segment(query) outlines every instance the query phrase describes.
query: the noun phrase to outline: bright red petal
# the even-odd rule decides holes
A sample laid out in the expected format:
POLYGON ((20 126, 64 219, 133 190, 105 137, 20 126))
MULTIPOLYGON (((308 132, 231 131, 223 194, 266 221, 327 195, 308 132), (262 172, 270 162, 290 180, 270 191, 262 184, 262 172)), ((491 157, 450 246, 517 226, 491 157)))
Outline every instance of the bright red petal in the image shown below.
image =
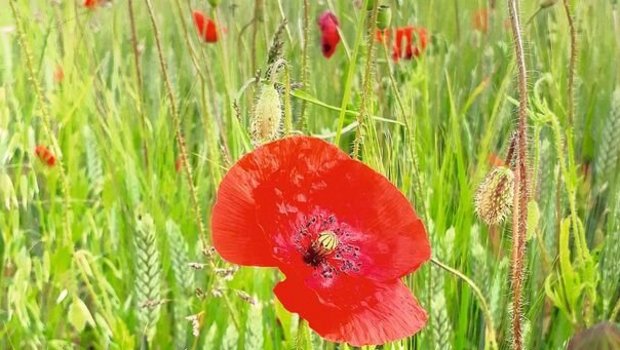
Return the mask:
POLYGON ((326 58, 330 58, 335 52, 338 45, 340 41, 340 35, 336 27, 329 27, 323 31, 321 40, 322 48, 322 53, 326 58))
POLYGON ((206 28, 204 34, 204 38, 206 42, 213 43, 218 41, 218 36, 217 29, 216 25, 214 21, 210 19, 207 19, 207 23, 206 28))
POLYGON ((311 328, 324 338, 336 342, 346 342, 354 346, 373 345, 381 344, 410 336, 414 334, 424 327, 427 321, 427 315, 425 311, 417 302, 408 288, 399 280, 378 284, 362 282, 350 286, 350 290, 344 291, 346 298, 336 304, 321 299, 310 289, 306 288, 303 281, 288 278, 276 286, 274 291, 278 298, 289 311, 297 313, 308 322, 311 328))
POLYGON ((96 0, 84 0, 83 6, 88 7, 86 8, 92 9, 96 7, 98 1, 96 0))
POLYGON ((359 237, 354 237, 353 241, 359 248, 362 262, 361 275, 376 280, 389 280, 401 277, 412 272, 430 258, 430 247, 424 226, 409 202, 396 187, 380 174, 360 162, 351 160, 325 178, 327 191, 317 192, 311 201, 334 213, 340 221, 344 221, 361 233, 359 237))
MULTIPOLYGON (((321 174, 341 161, 350 159, 345 153, 321 140, 307 137, 291 137, 267 144, 246 155, 231 168, 224 178, 218 191, 217 200, 212 212, 212 233, 214 246, 224 259, 242 265, 267 266, 277 266, 273 255, 275 250, 284 244, 274 244, 278 232, 271 231, 265 232, 264 222, 270 223, 286 221, 287 209, 293 210, 294 205, 304 206, 303 192, 311 185, 305 181, 320 181, 321 174), (265 214, 260 213, 260 223, 257 219, 259 208, 273 203, 273 209, 265 214)), ((281 236, 284 240, 289 237, 281 236)))
POLYGON ((212 43, 213 42, 217 42, 218 38, 217 28, 215 22, 211 19, 207 17, 200 11, 195 10, 197 11, 193 11, 193 18, 195 26, 201 38, 206 42, 212 43))
MULTIPOLYGON (((213 240, 215 246, 225 259, 239 264, 273 266, 273 256, 279 260, 280 269, 295 271, 304 276, 312 269, 303 261, 303 246, 293 241, 304 221, 317 214, 333 215, 335 219, 349 234, 342 243, 356 249, 355 256, 335 261, 328 261, 334 268, 341 269, 341 263, 346 260, 357 265, 352 271, 342 271, 360 278, 367 278, 379 281, 393 280, 414 271, 430 257, 430 248, 424 227, 406 198, 384 177, 360 162, 353 160, 338 148, 319 139, 308 137, 291 137, 268 144, 245 156, 228 173, 222 183, 213 213, 213 240)), ((316 281, 317 285, 332 282, 324 280, 316 281)))
POLYGON ((325 30, 325 28, 332 27, 337 27, 339 26, 339 22, 337 16, 332 12, 328 10, 324 12, 323 12, 321 16, 318 18, 317 23, 321 29, 321 30, 325 30))

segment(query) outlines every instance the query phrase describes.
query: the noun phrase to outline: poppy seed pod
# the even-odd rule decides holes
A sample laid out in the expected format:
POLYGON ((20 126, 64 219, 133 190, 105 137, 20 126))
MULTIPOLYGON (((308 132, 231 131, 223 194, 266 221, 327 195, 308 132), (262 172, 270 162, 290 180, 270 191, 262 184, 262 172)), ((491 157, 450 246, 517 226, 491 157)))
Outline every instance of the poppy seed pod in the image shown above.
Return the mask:
POLYGON ((273 84, 266 84, 261 87, 259 95, 254 107, 251 122, 251 129, 252 139, 255 144, 261 144, 276 139, 279 135, 282 116, 282 109, 279 95, 273 84))
POLYGON ((209 4, 213 7, 217 7, 221 2, 221 0, 208 0, 209 4))
POLYGON ((368 11, 372 11, 374 8, 375 2, 378 0, 367 0, 366 4, 367 4, 366 8, 368 11))
POLYGON ((501 223, 508 215, 511 211, 513 202, 513 196, 514 176, 513 171, 506 167, 495 167, 485 178, 478 188, 475 195, 475 209, 477 214, 486 224, 491 225, 501 223))
POLYGON ((381 5, 378 10, 377 19, 377 20, 376 24, 378 29, 383 30, 384 30, 390 26, 392 14, 391 12, 391 8, 387 5, 381 5))

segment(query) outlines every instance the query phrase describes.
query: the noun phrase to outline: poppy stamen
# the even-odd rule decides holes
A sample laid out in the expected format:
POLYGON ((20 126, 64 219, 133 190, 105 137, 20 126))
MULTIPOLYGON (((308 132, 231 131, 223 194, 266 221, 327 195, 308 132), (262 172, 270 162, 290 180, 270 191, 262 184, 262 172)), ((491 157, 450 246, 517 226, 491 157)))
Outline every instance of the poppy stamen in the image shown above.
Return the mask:
POLYGON ((316 253, 322 256, 326 256, 331 253, 338 247, 339 241, 335 233, 328 230, 329 231, 324 231, 320 233, 317 240, 313 244, 313 248, 318 252, 316 253))

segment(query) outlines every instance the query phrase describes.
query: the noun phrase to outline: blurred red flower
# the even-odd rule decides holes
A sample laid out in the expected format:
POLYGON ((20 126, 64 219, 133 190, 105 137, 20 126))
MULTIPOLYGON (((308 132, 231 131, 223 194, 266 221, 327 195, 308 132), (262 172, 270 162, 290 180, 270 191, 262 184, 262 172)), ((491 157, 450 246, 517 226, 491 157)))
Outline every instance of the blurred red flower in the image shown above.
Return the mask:
POLYGON ((289 137, 265 145, 246 155, 231 168, 220 185, 212 215, 213 245, 224 259, 236 264, 279 268, 287 278, 274 288, 275 295, 289 311, 297 313, 320 335, 330 341, 349 343, 356 346, 383 343, 412 335, 426 325, 427 315, 400 278, 418 269, 430 256, 430 248, 425 228, 407 199, 384 177, 331 144, 313 137, 289 137))
POLYGON ((321 32, 321 46, 324 57, 329 58, 334 54, 338 45, 340 41, 340 34, 338 30, 339 22, 336 16, 330 10, 326 11, 318 18, 317 23, 319 25, 321 32))
POLYGON ((99 0, 84 0, 83 5, 85 7, 90 9, 94 9, 98 4, 99 0))
POLYGON ((64 71, 61 65, 58 64, 55 68, 53 78, 54 76, 54 81, 57 83, 61 83, 64 79, 65 76, 64 71))
POLYGON ((474 12, 474 13, 472 17, 472 25, 474 29, 483 33, 485 33, 488 31, 489 23, 489 12, 487 8, 482 8, 474 12))
POLYGON ((395 62, 402 58, 410 60, 414 57, 418 58, 428 45, 428 33, 426 29, 421 27, 408 26, 394 29, 378 30, 376 33, 376 39, 380 42, 389 44, 392 38, 394 31, 395 33, 395 38, 392 49, 392 58, 395 62))
POLYGON ((488 156, 488 161, 490 166, 496 167, 507 166, 505 161, 495 153, 490 153, 488 156))
POLYGON ((35 147, 35 154, 39 159, 50 167, 54 166, 56 161, 56 157, 53 154, 46 146, 42 145, 39 145, 35 147))
POLYGON ((181 171, 183 166, 183 161, 181 156, 180 156, 176 159, 175 164, 175 170, 177 173, 181 171))
POLYGON ((194 23, 199 35, 205 42, 212 43, 217 42, 219 37, 217 27, 214 21, 206 16, 200 11, 195 10, 193 13, 193 17, 194 23))

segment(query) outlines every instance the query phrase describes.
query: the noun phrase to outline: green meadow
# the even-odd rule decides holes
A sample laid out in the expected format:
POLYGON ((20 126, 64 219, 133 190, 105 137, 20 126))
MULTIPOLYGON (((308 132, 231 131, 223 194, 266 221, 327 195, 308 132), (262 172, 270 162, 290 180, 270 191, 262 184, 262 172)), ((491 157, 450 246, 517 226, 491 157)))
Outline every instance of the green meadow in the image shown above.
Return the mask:
POLYGON ((211 245, 211 214, 219 184, 234 163, 258 146, 255 126, 262 88, 271 85, 277 89, 280 109, 274 112, 276 136, 309 135, 331 142, 389 179, 406 196, 425 225, 433 258, 404 280, 428 315, 427 325, 414 336, 367 349, 567 349, 620 349, 620 9, 616 0, 516 0, 523 42, 527 95, 520 96, 519 62, 508 7, 512 1, 454 0, 381 0, 370 10, 373 0, 223 0, 215 7, 205 0, 103 0, 90 9, 78 0, 0 0, 0 349, 355 349, 323 339, 276 299, 272 289, 284 276, 276 269, 233 265, 222 259, 211 245), (390 6, 390 28, 413 26, 428 31, 428 42, 410 59, 393 60, 393 44, 376 39, 378 4, 390 6), (323 57, 318 17, 328 9, 338 17, 341 40, 331 58, 323 57), (217 24, 218 41, 205 43, 195 28, 191 13, 200 10, 217 24), (491 224, 483 218, 486 192, 507 202, 503 219, 491 224), (497 167, 512 175, 523 191, 512 201, 514 187, 488 188, 497 167), (515 340, 515 321, 522 334, 515 340))

